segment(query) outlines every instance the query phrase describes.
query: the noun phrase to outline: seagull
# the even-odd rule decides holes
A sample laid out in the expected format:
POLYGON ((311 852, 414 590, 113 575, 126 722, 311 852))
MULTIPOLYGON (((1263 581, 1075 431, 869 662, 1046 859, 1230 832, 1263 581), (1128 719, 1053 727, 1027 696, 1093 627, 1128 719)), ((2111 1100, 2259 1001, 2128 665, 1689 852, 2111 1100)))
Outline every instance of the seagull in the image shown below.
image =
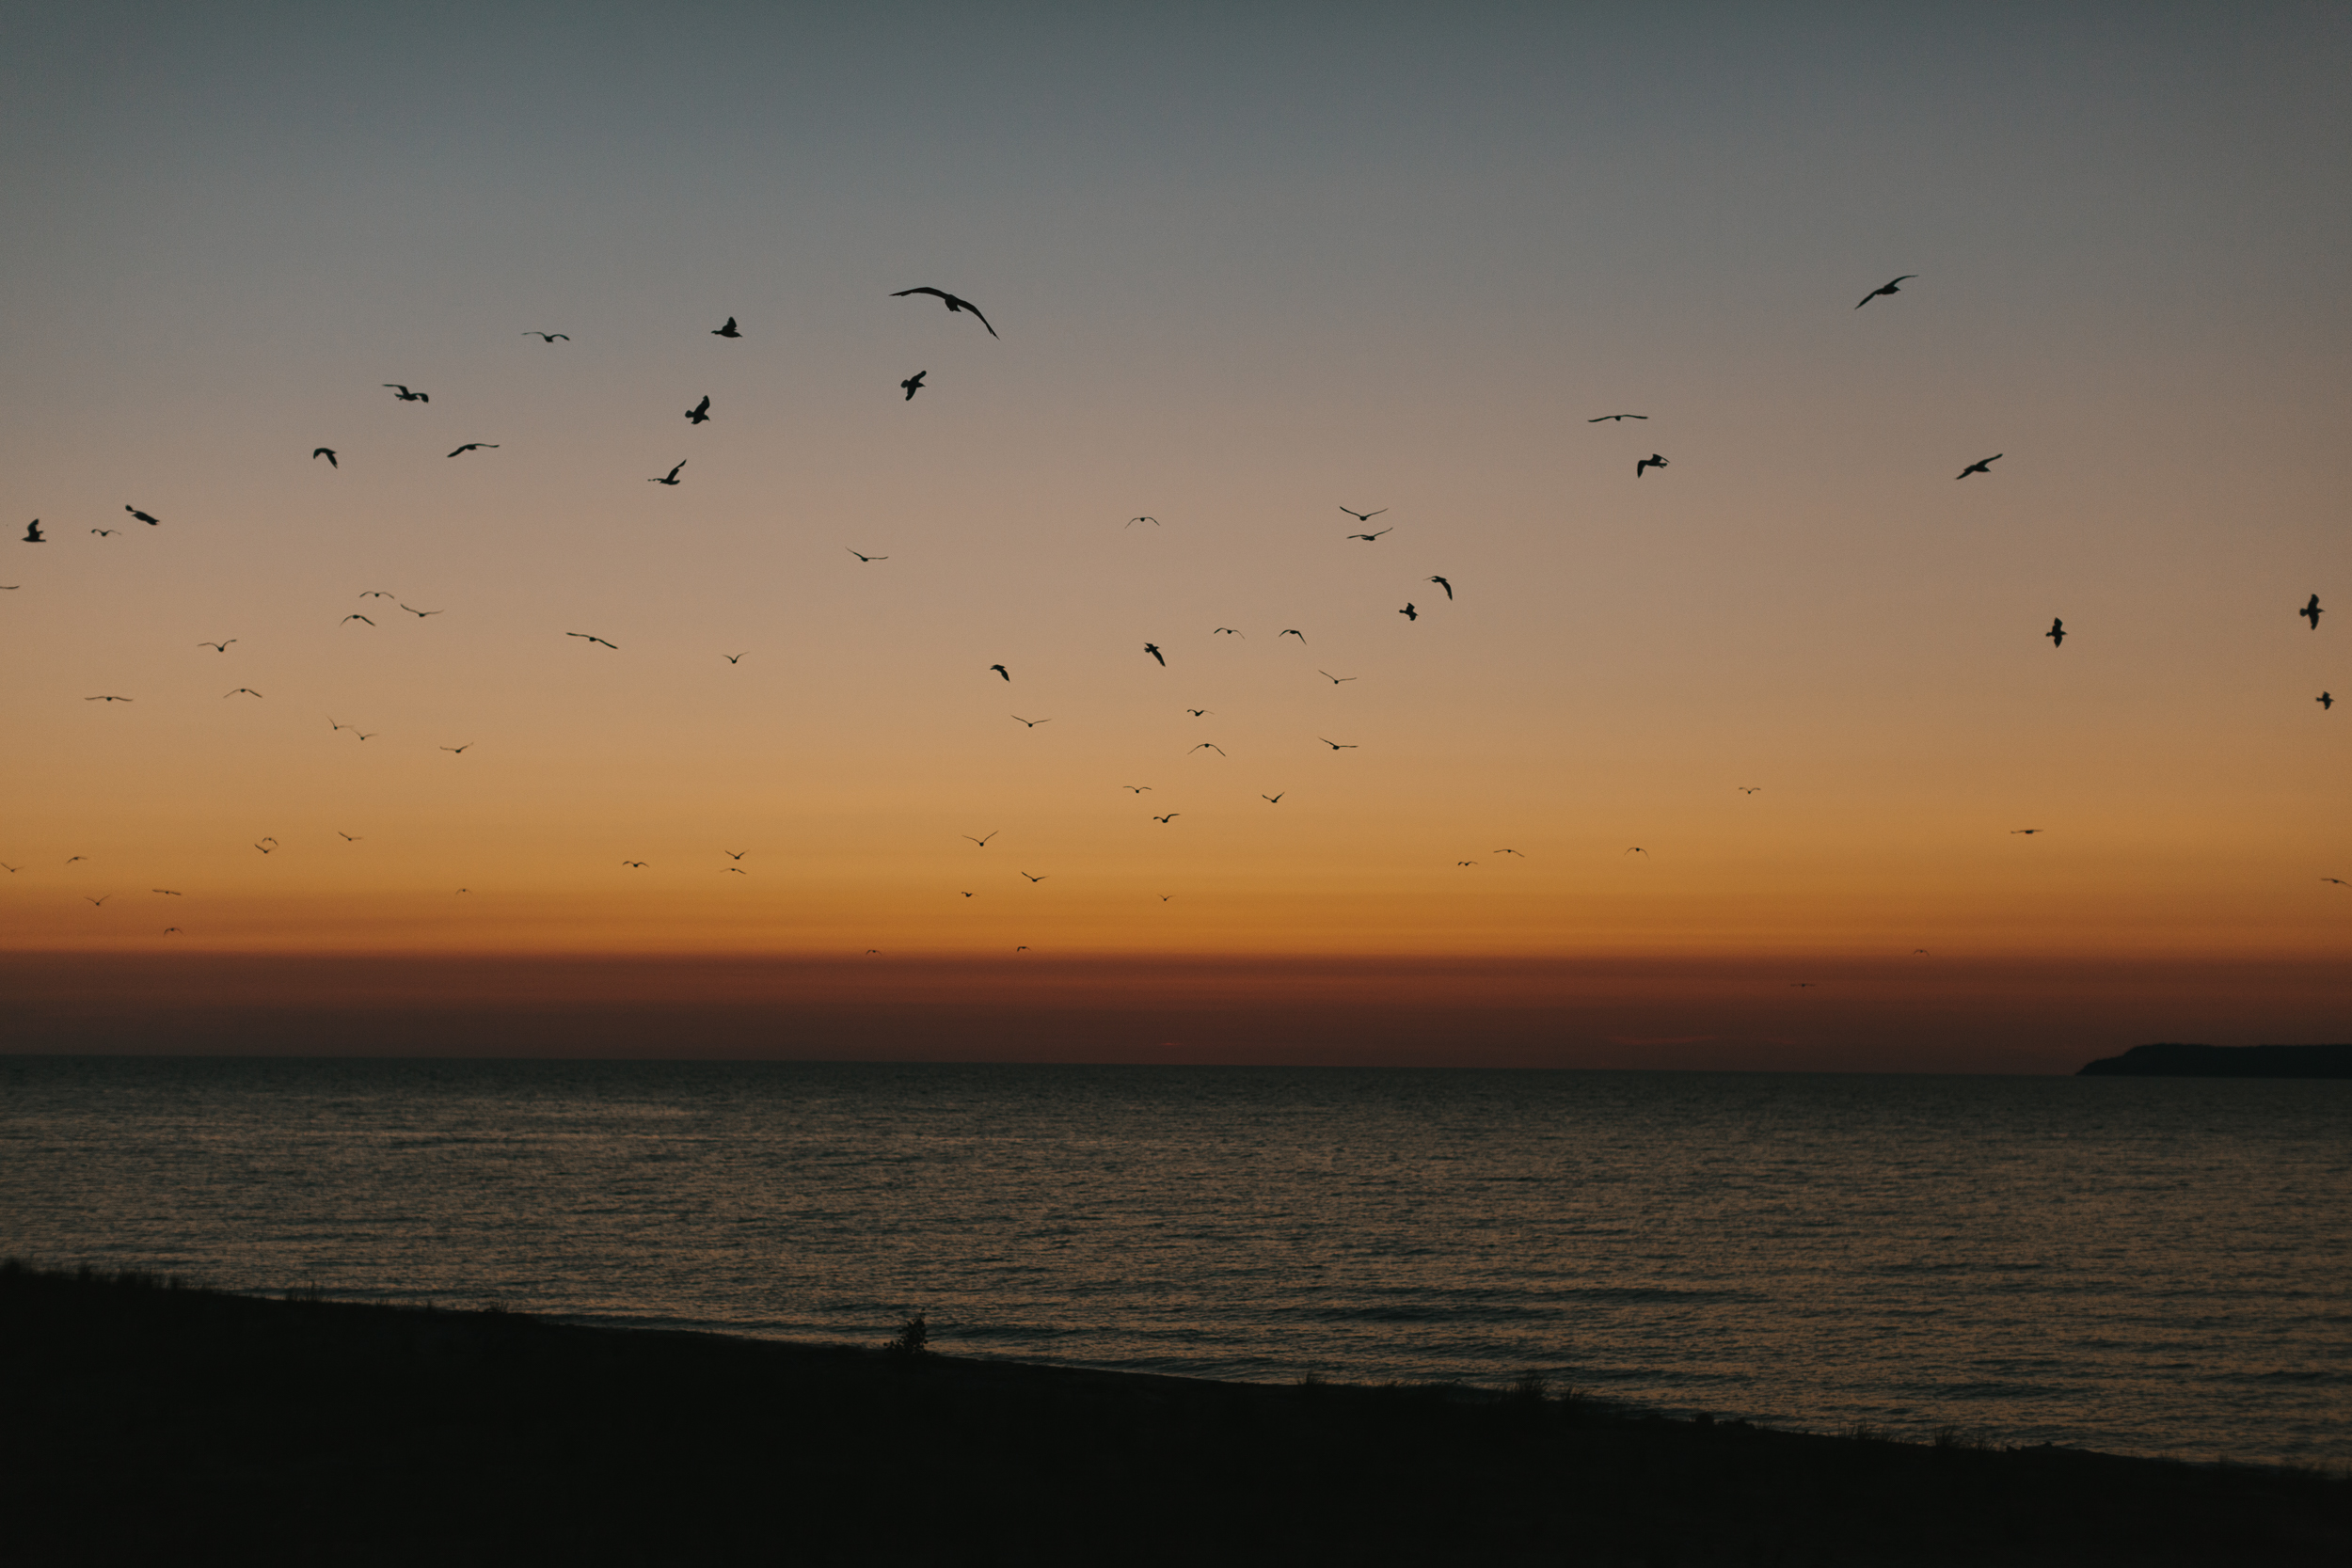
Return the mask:
POLYGON ((646 482, 669 485, 675 485, 681 483, 677 476, 687 463, 682 460, 679 464, 673 467, 665 477, 651 479, 646 482))
POLYGON ((1009 682, 1009 675, 1005 666, 1001 664, 993 664, 987 668, 996 673, 1006 681, 1009 682))
POLYGON ((1161 526, 1157 518, 1147 515, 1139 515, 1129 520, 1125 526, 1130 527, 1138 522, 1149 522, 1155 526, 1161 526))
POLYGON ((1339 743, 1331 742, 1326 737, 1318 737, 1322 742, 1335 751, 1343 749, 1360 749, 1356 743, 1339 743))
POLYGON ((1475 865, 1481 863, 1474 861, 1466 860, 1456 862, 1457 866, 1467 867, 1475 865))
POLYGON ((455 747, 443 746, 437 748, 454 754, 461 754, 474 743, 468 743, 455 747))
POLYGON ((1200 743, 1189 749, 1187 754, 1201 749, 1216 750, 1221 757, 1226 755, 1222 749, 1213 743, 1200 743))
POLYGON ((1630 847, 1624 851, 1625 854, 1641 854, 1646 857, 1649 852, 1643 847, 1630 847))
POLYGON ((2352 882, 2348 882, 2343 879, 2328 877, 2323 877, 2318 879, 2324 882, 2344 886, 2352 887, 2352 882))
POLYGON ((177 927, 166 927, 162 934, 179 934, 181 929, 177 927))
POLYGON ((1408 600, 1408 604, 1397 612, 1408 618, 1408 622, 1417 621, 1418 617, 1415 605, 1408 600))
POLYGON ((1262 794, 1262 798, 1271 803, 1279 804, 1287 791, 1279 794, 1268 796, 1262 794))
POLYGON ((736 339, 741 336, 737 325, 736 318, 730 316, 722 328, 712 329, 711 334, 730 339, 736 339))
POLYGON ((336 721, 329 715, 330 721, 330 727, 332 732, 338 732, 346 728, 356 728, 356 726, 344 726, 336 721))
POLYGON ((640 861, 625 860, 621 863, 625 867, 639 868, 645 868, 648 863, 640 861))
POLYGON ((1513 848, 1498 848, 1489 852, 1502 855, 1510 855, 1523 859, 1527 858, 1523 853, 1513 848))
POLYGON ((1891 295, 1900 292, 1899 288, 1899 283, 1913 278, 1920 275, 1902 275, 1883 285, 1867 293, 1854 309, 1858 309, 1871 299, 1880 295, 1891 295))
POLYGON ((1165 825, 1172 821, 1180 813, 1170 813, 1164 816, 1154 816, 1152 819, 1165 825))
POLYGON ((975 896, 972 892, 960 890, 961 895, 969 898, 975 896))
POLYGON ((1295 628, 1287 628, 1278 634, 1278 641, 1279 636, 1290 636, 1298 637, 1303 646, 1306 641, 1302 632, 1295 628))
POLYGON ((1956 476, 1956 480, 1963 479, 1972 473, 1983 473, 1989 475, 1988 464, 1998 459, 2006 453, 1997 453, 1993 456, 1973 463, 1965 467, 1956 476))
POLYGON ((1650 467, 1662 468, 1670 465, 1661 455, 1654 452, 1649 458, 1637 461, 1636 473, 1637 479, 1643 476, 1644 470, 1650 467))
POLYGON ((375 625, 373 620, 363 614, 355 612, 346 616, 339 625, 355 620, 360 621, 372 626, 375 625))
POLYGON ((975 837, 971 835, 961 835, 977 845, 984 848, 989 840, 998 835, 1001 830, 997 830, 985 837, 975 837))
POLYGON ((1357 518, 1360 522, 1367 522, 1373 517, 1384 514, 1387 509, 1379 509, 1375 511, 1367 513, 1359 513, 1351 509, 1343 506, 1338 508, 1347 515, 1357 518))
POLYGON ((272 842, 256 842, 253 847, 266 855, 272 852, 277 846, 272 842))
POLYGON ((1751 795, 1759 791, 1764 786, 1734 786, 1739 792, 1751 795))
POLYGON ((313 461, 323 456, 328 460, 331 467, 339 467, 336 450, 321 447, 314 450, 311 455, 313 461))
POLYGON ((395 597, 392 594, 382 591, 366 591, 359 595, 362 599, 370 597, 390 599, 395 597))
POLYGON ((1147 642, 1144 646, 1144 651, 1155 658, 1162 667, 1166 666, 1166 660, 1161 651, 1155 643, 1147 642))
POLYGON ((731 866, 721 869, 721 874, 733 874, 749 876, 746 872, 742 871, 739 866, 731 866))
POLYGON ((9 873, 13 874, 22 869, 12 865, 8 865, 4 863, 0 863, 0 870, 5 870, 9 873))
POLYGON ((110 703, 120 702, 132 702, 135 700, 126 696, 111 695, 98 695, 84 698, 87 701, 103 701, 110 703))
POLYGON ((1371 532, 1352 534, 1345 537, 1351 540, 1361 540, 1365 542, 1375 542, 1387 532, 1393 531, 1393 525, 1391 528, 1371 532))
POLYGON ((117 895, 110 894, 98 898, 88 898, 87 895, 84 895, 87 901, 98 907, 103 907, 103 903, 117 895))
POLYGON ((227 646, 238 641, 237 639, 231 639, 220 642, 201 641, 196 645, 215 648, 218 652, 225 654, 227 646))
POLYGON ((922 388, 929 371, 922 371, 899 384, 906 393, 906 401, 911 401, 917 391, 922 388))
POLYGON ((748 852, 723 851, 721 852, 732 860, 739 861, 746 856, 748 852))
POLYGON ((176 896, 185 895, 179 890, 172 890, 154 888, 151 892, 159 895, 176 896))
POLYGON ((1022 722, 1029 728, 1033 728, 1042 723, 1054 721, 1050 719, 1038 721, 1028 721, 1018 715, 1010 715, 1017 721, 1022 722))
POLYGON ((1126 788, 1135 793, 1150 792, 1153 786, 1143 786, 1122 785, 1119 787, 1126 788))
POLYGON ((2312 628, 2315 631, 2323 610, 2320 605, 2318 596, 2314 592, 2305 607, 2296 612, 2299 616, 2308 618, 2312 628))
POLYGON ((894 293, 892 297, 901 297, 917 293, 933 295, 941 299, 949 312, 969 311, 981 320, 993 338, 998 336, 977 307, 959 297, 932 287, 921 287, 894 293))
POLYGON ((478 450, 496 450, 500 444, 490 443, 469 442, 461 446, 447 455, 452 458, 468 451, 478 450))
POLYGON ((423 618, 443 613, 441 610, 419 610, 403 603, 399 603, 399 608, 420 618, 423 618))
POLYGON ((400 384, 379 384, 388 388, 395 390, 397 401, 429 402, 429 396, 423 393, 410 391, 406 386, 400 384))
POLYGON ((92 535, 103 537, 112 536, 120 531, 117 530, 93 528, 89 531, 92 535))
POLYGON ((710 398, 706 394, 695 407, 687 411, 684 416, 691 423, 697 424, 707 421, 709 418, 710 398))
POLYGON ((1193 709, 1187 708, 1184 710, 1195 718, 1210 715, 1215 710, 1193 709))
POLYGON ((1047 877, 1040 876, 1032 876, 1022 870, 1020 874, 1032 883, 1041 882, 1047 877))
POLYGON ((338 836, 342 838, 347 842, 358 842, 364 835, 352 835, 338 831, 338 836))
POLYGON ((2045 832, 2038 828, 2031 829, 2012 830, 2010 835, 2030 835, 2045 832))
POLYGON ((723 658, 732 665, 739 663, 739 659, 747 654, 748 650, 743 653, 733 655, 723 655, 723 658))
POLYGON ((532 330, 526 330, 519 335, 540 336, 545 343, 550 344, 555 341, 569 341, 567 335, 560 333, 548 333, 532 330))
POLYGON ((32 543, 39 543, 47 542, 41 532, 39 519, 33 519, 22 542, 32 543))
POLYGON ((2053 641, 2054 647, 2061 646, 2065 634, 2061 618, 2054 618, 2051 629, 2043 635, 2053 641))
POLYGON ((126 504, 123 510, 138 520, 151 526, 155 526, 159 524, 159 518, 126 504))
POLYGON ((1443 588, 1450 602, 1454 597, 1454 594, 1448 579, 1441 576, 1432 576, 1427 580, 1443 588))
POLYGON ((2331 694, 2325 690, 2315 699, 2323 707, 2323 712, 2331 708, 2333 700, 2331 694))
POLYGON ((583 639, 617 651, 617 646, 601 638, 593 635, 575 632, 566 632, 567 637, 583 639))
POLYGON ((69 864, 85 860, 87 857, 78 854, 70 858, 64 863, 69 864))
POLYGON ((263 695, 248 688, 240 688, 224 694, 224 700, 228 697, 242 693, 253 695, 260 699, 263 695))
POLYGON ((1326 678, 1336 684, 1358 680, 1360 677, 1339 677, 1330 675, 1327 672, 1318 670, 1318 673, 1324 674, 1326 678))
POLYGON ((1214 628, 1213 635, 1231 635, 1247 636, 1234 628, 1225 627, 1214 628))
POLYGON ((373 737, 373 736, 383 732, 358 732, 355 727, 354 732, 357 738, 361 741, 373 737))
POLYGON ((1637 414, 1621 413, 1591 418, 1587 422, 1602 422, 1606 420, 1616 420, 1620 421, 1626 419, 1646 420, 1650 417, 1637 414))
POLYGON ((870 562, 876 561, 885 561, 891 558, 869 556, 845 546, 845 548, 862 562, 870 562))

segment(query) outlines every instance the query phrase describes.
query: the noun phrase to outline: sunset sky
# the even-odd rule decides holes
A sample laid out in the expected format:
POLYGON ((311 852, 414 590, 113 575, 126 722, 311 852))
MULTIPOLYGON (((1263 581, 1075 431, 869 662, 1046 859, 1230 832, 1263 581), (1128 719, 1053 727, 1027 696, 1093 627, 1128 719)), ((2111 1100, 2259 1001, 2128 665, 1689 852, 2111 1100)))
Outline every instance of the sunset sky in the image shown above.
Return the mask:
POLYGON ((1867 971, 1875 1000, 1844 1061, 1905 1066, 1905 1006, 1953 1066, 2020 1015, 2096 1019, 2138 972, 2213 975, 2195 1006, 2134 1014, 2126 1037, 2342 1038, 2352 920, 2352 691, 2348 17, 2340 7, 1542 7, 195 8, 97 5, 13 10, 0 26, 6 229, 0 629, 0 948, 67 1002, 216 956, 410 960, 430 991, 464 958, 903 963, 968 998, 993 963, 1231 975, 1228 960, 1457 965, 1431 996, 1476 990, 1478 969, 1633 975, 1595 1040, 1738 1033, 1735 1006, 1689 1026, 1694 974, 1771 989, 1867 971), (2038 978, 1971 1012, 1910 962, 2038 978), (921 295, 924 284, 976 301, 1002 337, 921 295))

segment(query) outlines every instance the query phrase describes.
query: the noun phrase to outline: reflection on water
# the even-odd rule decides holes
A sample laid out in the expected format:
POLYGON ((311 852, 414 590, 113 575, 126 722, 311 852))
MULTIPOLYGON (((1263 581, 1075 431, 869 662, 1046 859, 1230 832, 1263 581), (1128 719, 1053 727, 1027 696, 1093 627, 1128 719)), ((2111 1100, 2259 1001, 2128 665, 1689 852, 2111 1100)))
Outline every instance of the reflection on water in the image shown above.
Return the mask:
POLYGON ((2352 1462, 2352 1259, 2343 1246, 2352 1163, 2352 1084, 2318 1083, 1247 1069, 0 1059, 0 1248, 50 1262, 163 1268, 241 1290, 310 1283, 358 1299, 477 1301, 582 1320, 876 1342, 905 1311, 924 1309, 944 1351, 1228 1377, 1504 1381, 1526 1367, 1661 1407, 1828 1429, 1863 1419, 1905 1435, 1950 1423, 2008 1442, 2055 1441, 2131 1452, 2341 1465, 2352 1462))

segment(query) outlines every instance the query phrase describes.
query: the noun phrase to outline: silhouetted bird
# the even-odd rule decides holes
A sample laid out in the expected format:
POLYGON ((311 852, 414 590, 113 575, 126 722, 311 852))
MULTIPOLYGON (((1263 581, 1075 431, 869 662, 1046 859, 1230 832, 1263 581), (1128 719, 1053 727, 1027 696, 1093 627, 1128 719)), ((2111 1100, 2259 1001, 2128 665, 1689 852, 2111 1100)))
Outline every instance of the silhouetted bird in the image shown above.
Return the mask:
POLYGON ((1141 786, 1122 785, 1119 787, 1128 788, 1131 792, 1139 793, 1151 791, 1152 786, 1141 786))
POLYGON ((1206 749, 1217 751, 1220 756, 1227 755, 1220 747, 1214 744, 1205 742, 1197 744, 1189 750, 1187 754, 1198 750, 1206 749))
POLYGON ((2312 629, 2315 631, 2323 611, 2317 595, 2314 592, 2305 607, 2296 612, 2300 616, 2308 618, 2312 629))
POLYGON ((576 632, 566 632, 566 637, 583 639, 617 651, 617 646, 599 637, 589 634, 583 634, 576 632))
POLYGON ((429 395, 420 392, 412 392, 406 386, 399 384, 380 384, 385 388, 395 390, 397 401, 429 402, 429 395))
POLYGON ((914 375, 899 384, 905 391, 905 401, 911 401, 917 391, 922 389, 928 372, 917 372, 914 375))
POLYGON ((1489 852, 1502 855, 1509 855, 1523 859, 1526 858, 1523 853, 1513 848, 1498 848, 1489 852))
POLYGON ((2010 831, 2011 836, 2024 835, 2029 836, 2046 831, 2037 828, 2032 829, 2015 830, 2010 831))
POLYGON ((647 482, 670 485, 675 485, 681 483, 678 476, 687 462, 681 460, 681 463, 673 467, 665 477, 652 479, 647 482))
POLYGON ((1478 863, 1474 861, 1463 860, 1456 863, 1457 866, 1466 867, 1476 865, 1478 863))
POLYGON ((1345 537, 1351 540, 1361 540, 1365 542, 1375 542, 1387 532, 1394 531, 1392 527, 1390 529, 1370 532, 1352 534, 1345 537))
POLYGON ((162 895, 181 896, 184 895, 181 891, 154 888, 150 891, 162 895))
POLYGON ((541 337, 544 342, 551 344, 555 340, 569 341, 567 335, 560 333, 548 333, 532 330, 526 330, 521 335, 541 337))
POLYGON ((625 867, 637 868, 645 868, 648 863, 641 861, 625 860, 621 863, 625 867))
POLYGON ((989 668, 999 674, 1005 681, 1009 682, 1009 671, 1001 664, 992 664, 989 668))
POLYGON ((2343 886, 2352 887, 2352 882, 2348 882, 2344 879, 2331 877, 2323 877, 2318 879, 2324 882, 2343 886))
POLYGON ((1989 464, 2006 454, 1997 453, 1993 456, 1973 463, 1965 467, 1956 476, 1956 480, 1963 479, 1973 473, 1980 473, 1989 474, 1989 464))
POLYGON ((1197 718, 1209 715, 1214 710, 1195 709, 1186 708, 1185 711, 1192 716, 1197 718))
POLYGON ((85 701, 103 701, 110 703, 122 702, 126 703, 135 701, 126 696, 113 695, 98 695, 86 697, 85 701))
POLYGON ((706 394, 695 407, 687 411, 684 416, 691 423, 697 424, 707 421, 709 417, 710 398, 706 394))
POLYGON ((1318 737, 1323 743, 1334 750, 1348 749, 1360 749, 1356 743, 1341 743, 1331 742, 1326 737, 1318 737))
POLYGON ((420 618, 427 618, 445 612, 439 610, 420 610, 400 602, 398 608, 420 618))
POLYGON ((1163 816, 1156 816, 1152 818, 1164 825, 1173 821, 1172 820, 1182 813, 1172 813, 1163 816))
POLYGON ((1262 798, 1271 803, 1279 803, 1287 792, 1285 791, 1275 795, 1267 796, 1262 794, 1262 798))
POLYGON ((1032 883, 1041 882, 1047 877, 1040 876, 1032 876, 1023 871, 1020 874, 1032 883))
POLYGON ((739 861, 745 857, 749 852, 723 851, 721 852, 732 860, 739 861))
POLYGON ((1587 422, 1601 422, 1605 420, 1622 420, 1626 419, 1646 420, 1649 416, 1621 413, 1589 419, 1587 422))
POLYGON ((1368 522, 1373 517, 1384 514, 1387 509, 1379 509, 1375 511, 1365 513, 1359 513, 1341 505, 1340 509, 1343 513, 1356 518, 1360 522, 1368 522))
POLYGON ((1449 580, 1441 576, 1434 576, 1425 579, 1443 588, 1450 602, 1454 597, 1449 580))
POLYGON ((469 442, 461 446, 447 455, 452 458, 468 451, 478 450, 496 450, 499 444, 489 443, 469 442))
POLYGON ((1418 617, 1416 608, 1412 602, 1408 602, 1408 604, 1397 612, 1408 618, 1408 622, 1417 621, 1418 617))
POLYGON ((868 562, 876 561, 885 561, 891 558, 868 556, 850 548, 848 552, 853 554, 862 562, 868 562))
POLYGON ((1636 473, 1637 479, 1643 476, 1645 470, 1651 467, 1662 468, 1669 466, 1668 461, 1655 451, 1650 457, 1637 461, 1636 473))
POLYGON ((1040 724, 1052 721, 1051 719, 1037 721, 1028 721, 1018 715, 1010 715, 1017 721, 1022 722, 1026 726, 1032 728, 1036 727, 1040 724))
MULTIPOLYGON (((739 663, 740 658, 745 654, 728 655, 722 655, 731 665, 739 663)), ((744 653, 748 653, 747 649, 744 653)))
POLYGON ((2053 641, 2054 647, 2061 647, 2065 635, 2062 619, 2054 618, 2051 629, 2042 635, 2053 641))
POLYGON ((107 537, 115 535, 121 531, 107 529, 93 528, 88 531, 95 536, 107 537))
POLYGON ((264 695, 246 688, 240 688, 224 694, 224 700, 228 697, 242 693, 253 695, 260 699, 264 695))
POLYGON ((1641 847, 1631 847, 1625 850, 1625 854, 1640 854, 1647 857, 1648 853, 1646 849, 1641 847))
POLYGON ((1156 644, 1148 642, 1144 646, 1144 651, 1155 658, 1161 666, 1165 667, 1167 662, 1161 651, 1156 644))
POLYGON ((1234 628, 1221 626, 1213 629, 1213 635, 1225 635, 1247 636, 1234 628))
POLYGON ((1141 515, 1130 519, 1125 526, 1131 527, 1137 522, 1149 522, 1156 526, 1161 526, 1157 518, 1147 515, 1141 515))
POLYGON ((2323 712, 2331 709, 2333 700, 2330 692, 2325 690, 2315 699, 2323 707, 2323 712))
POLYGON ((741 335, 738 329, 736 318, 730 316, 722 328, 712 329, 712 334, 730 339, 739 338, 741 335))
POLYGON ((1339 684, 1357 680, 1360 677, 1339 677, 1330 675, 1328 672, 1318 670, 1318 673, 1323 674, 1334 684, 1339 684))
POLYGON ((218 652, 225 654, 227 646, 238 641, 237 639, 230 639, 221 642, 202 641, 196 645, 214 648, 218 652))
POLYGON ((1736 789, 1744 794, 1758 793, 1763 786, 1735 786, 1736 789))
POLYGON ((40 531, 39 519, 34 519, 30 525, 26 533, 21 542, 33 543, 39 543, 47 542, 40 531))
POLYGON ((348 842, 359 842, 362 835, 352 835, 338 831, 338 836, 348 842))
POLYGON ((97 898, 89 898, 85 895, 86 900, 90 902, 97 907, 103 907, 103 903, 117 895, 110 894, 97 898))
POLYGON ((122 509, 136 519, 151 526, 158 526, 160 519, 127 504, 122 509))
POLYGON ((1295 628, 1287 628, 1278 634, 1278 641, 1279 636, 1291 636, 1297 637, 1301 641, 1303 646, 1306 641, 1302 632, 1295 628))
POLYGON ((312 457, 313 461, 322 456, 328 460, 331 467, 340 467, 337 459, 337 454, 334 449, 321 447, 313 450, 312 457))
POLYGON ((1867 305, 1870 299, 1882 295, 1890 295, 1899 293, 1899 284, 1903 281, 1909 280, 1920 275, 1902 275, 1866 294, 1855 309, 1859 309, 1863 305, 1867 305))
POLYGON ((989 841, 998 834, 1002 830, 998 830, 984 837, 975 837, 971 835, 962 835, 979 847, 984 848, 989 841))
POLYGON ((892 297, 904 297, 911 294, 928 294, 941 298, 949 312, 968 311, 980 319, 993 337, 998 336, 977 307, 963 299, 937 289, 926 286, 894 293, 892 297))
POLYGON ((437 748, 455 754, 461 754, 474 743, 466 743, 466 744, 454 747, 443 746, 437 748))
POLYGON ((372 597, 389 599, 394 599, 395 595, 388 592, 382 591, 365 591, 358 596, 364 598, 372 597))
POLYGON ((345 624, 355 620, 362 622, 373 627, 375 624, 372 619, 362 614, 356 612, 345 617, 339 625, 345 624))

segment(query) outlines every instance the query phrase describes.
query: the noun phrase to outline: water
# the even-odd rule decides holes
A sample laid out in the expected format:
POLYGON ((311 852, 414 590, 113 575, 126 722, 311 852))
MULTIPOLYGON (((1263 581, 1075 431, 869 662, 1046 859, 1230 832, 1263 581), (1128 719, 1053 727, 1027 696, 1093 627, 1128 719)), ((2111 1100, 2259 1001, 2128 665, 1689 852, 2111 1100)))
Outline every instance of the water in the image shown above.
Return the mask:
POLYGON ((50 1262, 165 1269, 244 1291, 315 1284, 342 1298, 509 1306, 577 1321, 874 1343, 920 1308, 947 1352, 1233 1378, 1506 1381, 1527 1368, 1653 1406, 1830 1431, 1862 1421, 1911 1437, 1947 1423, 2004 1442, 2058 1441, 2122 1452, 2344 1467, 2352 1456, 2352 1264, 2344 1243, 2352 1161, 2352 1084, 1437 1070, 0 1058, 0 1249, 50 1262))

